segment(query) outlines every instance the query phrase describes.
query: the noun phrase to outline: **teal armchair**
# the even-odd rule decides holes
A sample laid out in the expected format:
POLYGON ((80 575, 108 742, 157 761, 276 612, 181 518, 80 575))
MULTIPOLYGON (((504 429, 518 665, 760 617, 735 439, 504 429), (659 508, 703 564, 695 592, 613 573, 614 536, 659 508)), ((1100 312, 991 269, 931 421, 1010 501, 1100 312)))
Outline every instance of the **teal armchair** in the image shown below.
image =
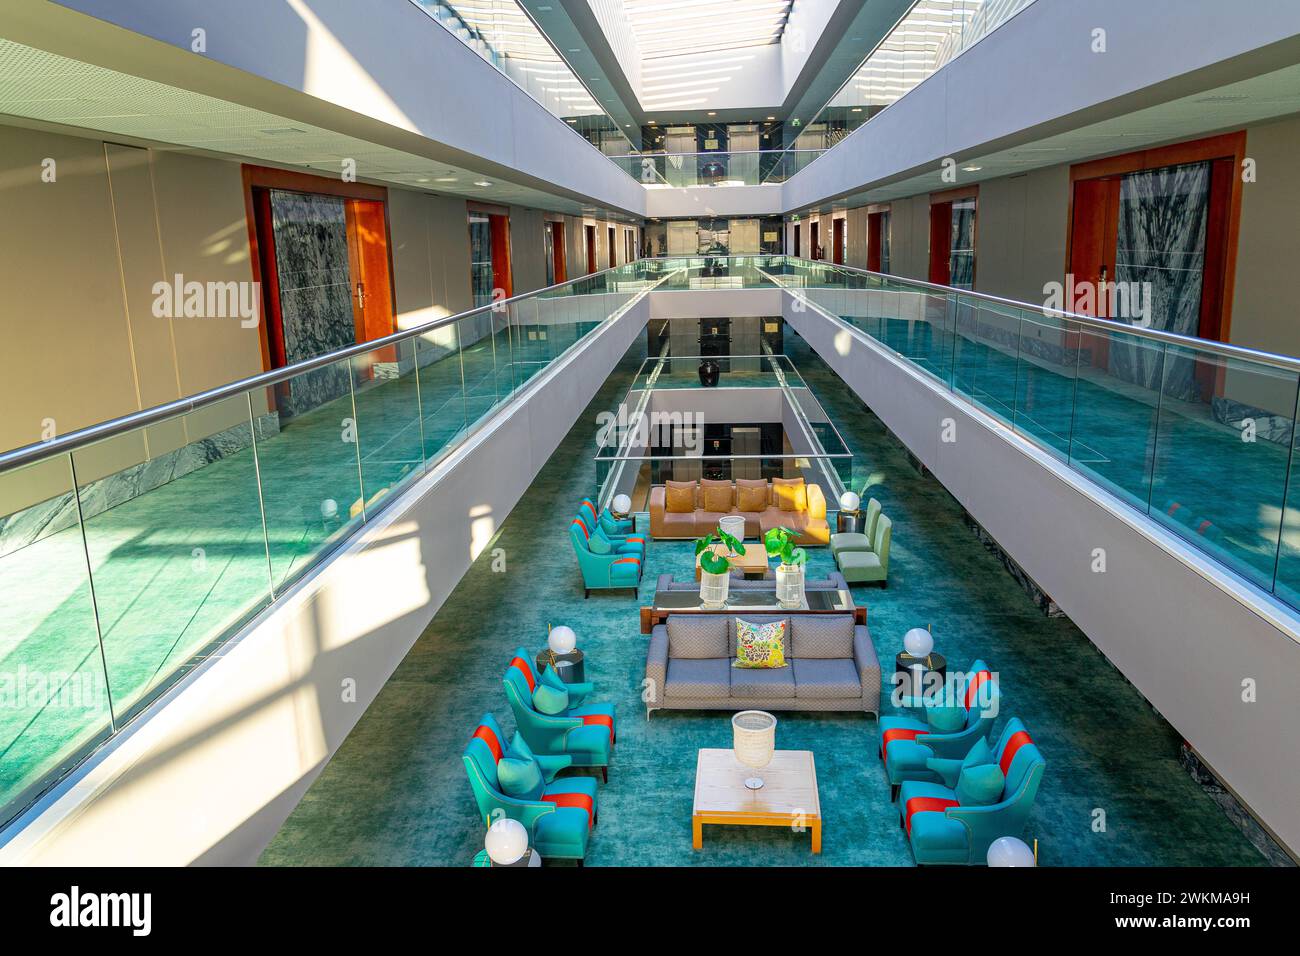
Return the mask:
POLYGON ((570 537, 583 579, 584 598, 589 597, 591 590, 629 589, 635 593, 639 587, 644 561, 641 553, 620 553, 614 550, 607 554, 600 554, 592 551, 589 545, 590 532, 582 520, 575 518, 570 526, 570 537))
POLYGON ((532 694, 535 684, 530 685, 525 671, 512 662, 502 679, 507 700, 514 714, 519 733, 532 751, 540 757, 544 755, 565 756, 570 758, 571 766, 600 768, 603 779, 608 780, 608 769, 615 738, 615 729, 612 709, 586 707, 569 710, 560 715, 544 715, 533 705, 532 694))
POLYGON ((506 751, 505 736, 491 714, 485 714, 464 751, 463 759, 480 817, 486 827, 502 816, 517 820, 528 829, 531 846, 545 859, 574 859, 580 863, 585 857, 591 828, 595 826, 598 818, 595 780, 585 776, 555 779, 560 770, 572 765, 571 759, 565 755, 535 756, 545 783, 541 796, 534 801, 507 796, 500 788, 497 766, 506 751))
POLYGON ((942 776, 928 765, 932 758, 961 761, 978 740, 988 738, 999 707, 999 689, 987 664, 981 660, 975 660, 965 681, 955 688, 957 703, 965 712, 961 727, 954 731, 938 732, 930 726, 930 716, 923 720, 909 717, 888 716, 880 719, 882 740, 881 755, 891 787, 891 797, 897 795, 899 786, 906 780, 941 782, 942 776))
POLYGON ((1007 723, 991 759, 1006 775, 1000 798, 990 804, 963 805, 955 788, 938 783, 909 780, 902 783, 899 803, 900 821, 907 834, 917 864, 947 864, 968 865, 985 863, 990 844, 1002 836, 1018 837, 1023 833, 1045 770, 1045 761, 1020 719, 1012 719, 1007 723))
MULTIPOLYGON (((559 716, 583 718, 586 723, 596 725, 601 724, 609 726, 612 740, 616 740, 615 710, 613 704, 585 704, 585 699, 594 692, 594 684, 590 682, 564 683, 570 699, 570 706, 559 716)), ((526 684, 530 693, 535 690, 540 677, 530 661, 528 653, 523 647, 516 649, 508 667, 519 672, 526 684)))
POLYGON ((586 517, 590 524, 598 525, 609 536, 625 536, 635 533, 635 522, 633 518, 621 519, 615 518, 608 508, 598 514, 595 503, 589 498, 584 498, 580 505, 580 513, 586 517))

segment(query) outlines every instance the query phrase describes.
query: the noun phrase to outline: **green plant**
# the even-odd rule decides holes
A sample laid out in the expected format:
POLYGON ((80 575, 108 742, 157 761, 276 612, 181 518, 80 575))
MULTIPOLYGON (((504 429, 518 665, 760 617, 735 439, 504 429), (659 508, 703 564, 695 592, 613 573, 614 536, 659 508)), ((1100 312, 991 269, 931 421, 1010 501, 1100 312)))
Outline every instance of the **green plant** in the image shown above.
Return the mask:
POLYGON ((742 542, 718 528, 695 541, 695 554, 699 559, 701 568, 705 573, 718 574, 726 573, 730 567, 730 562, 726 556, 709 550, 715 544, 720 543, 725 544, 730 553, 740 553, 743 547, 742 542))
POLYGON ((796 535, 792 530, 782 527, 778 527, 769 530, 764 536, 764 543, 767 555, 781 558, 782 565, 789 566, 795 566, 805 564, 807 557, 806 551, 801 547, 796 546, 796 535))

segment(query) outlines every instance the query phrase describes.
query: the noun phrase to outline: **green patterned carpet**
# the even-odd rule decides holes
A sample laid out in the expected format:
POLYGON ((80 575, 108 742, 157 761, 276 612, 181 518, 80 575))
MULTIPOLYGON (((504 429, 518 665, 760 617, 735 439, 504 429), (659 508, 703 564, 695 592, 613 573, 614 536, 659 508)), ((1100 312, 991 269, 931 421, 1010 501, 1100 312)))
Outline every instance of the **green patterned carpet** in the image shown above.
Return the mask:
MULTIPOLYGON (((639 634, 637 604, 649 600, 659 572, 690 575, 694 561, 689 543, 652 543, 639 603, 626 594, 584 597, 565 531, 581 496, 593 493, 596 414, 618 400, 643 356, 636 348, 605 385, 503 525, 493 546, 506 549, 507 571, 493 573, 490 548, 472 567, 262 856, 268 865, 467 865, 482 844, 482 829, 461 762, 461 751, 484 710, 514 731, 499 679, 514 648, 542 646, 548 622, 574 626, 602 698, 617 702, 621 730, 609 782, 600 788, 600 822, 592 836, 588 865, 910 865, 912 861, 878 759, 879 725, 866 714, 779 714, 778 747, 815 752, 825 825, 823 855, 811 856, 808 836, 776 828, 706 828, 703 851, 692 851, 690 821, 696 749, 730 746, 727 714, 661 711, 648 723, 639 699, 647 639, 639 634), (554 567, 527 557, 553 547, 554 567)), ((856 472, 895 522, 889 590, 858 589, 880 657, 891 659, 908 627, 930 624, 952 668, 964 668, 978 654, 1000 673, 1004 717, 1021 716, 1047 758, 1047 772, 1026 835, 1039 840, 1043 865, 1250 865, 1264 860, 1178 764, 1179 738, 1068 620, 1046 618, 964 524, 960 508, 935 481, 917 476, 905 453, 834 375, 789 334, 789 352, 857 456, 856 472)), ((832 567, 829 549, 816 549, 811 573, 832 567)))

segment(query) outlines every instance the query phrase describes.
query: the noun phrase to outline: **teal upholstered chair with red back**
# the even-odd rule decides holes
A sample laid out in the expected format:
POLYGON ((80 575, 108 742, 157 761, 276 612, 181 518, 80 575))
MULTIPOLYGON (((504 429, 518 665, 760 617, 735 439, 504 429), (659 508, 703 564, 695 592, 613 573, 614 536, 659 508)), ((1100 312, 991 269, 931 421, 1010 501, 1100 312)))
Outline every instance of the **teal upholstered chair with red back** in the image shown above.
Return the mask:
MULTIPOLYGON (((594 691, 594 684, 590 682, 580 682, 568 683, 557 680, 557 685, 564 688, 569 698, 569 706, 556 716, 593 717, 588 723, 598 724, 605 723, 610 727, 611 734, 616 740, 615 712, 614 705, 598 703, 586 704, 586 700, 594 691)), ((548 675, 539 675, 529 658, 528 652, 524 648, 518 647, 509 663, 509 667, 519 670, 531 691, 535 691, 539 681, 548 675)))
POLYGON ((572 765, 572 760, 566 755, 531 755, 541 769, 543 783, 540 794, 533 799, 508 796, 502 789, 498 773, 499 762, 511 752, 504 735, 491 714, 485 714, 464 751, 463 758, 480 817, 485 826, 504 815, 520 822, 529 830, 530 844, 544 859, 573 859, 581 862, 586 854, 590 830, 598 822, 596 781, 587 775, 556 779, 558 771, 572 765))
POLYGON ((938 781, 942 779, 927 765, 931 758, 963 759, 977 741, 988 737, 999 707, 999 689, 987 664, 977 659, 963 680, 954 687, 954 700, 941 700, 925 708, 926 719, 888 716, 880 719, 882 739, 881 753, 891 787, 891 796, 896 795, 899 785, 906 780, 938 781), (941 708, 937 703, 952 704, 941 708))
POLYGON ((521 736, 536 755, 564 755, 570 757, 572 767, 599 767, 605 780, 616 735, 614 715, 612 705, 587 705, 567 708, 557 714, 542 713, 534 702, 534 693, 539 683, 527 661, 525 652, 521 650, 512 658, 503 678, 503 686, 521 736))
POLYGON ((580 513, 586 514, 594 523, 598 524, 605 533, 611 537, 632 535, 635 531, 635 522, 634 518, 621 519, 615 518, 608 508, 598 513, 595 503, 591 498, 584 498, 580 505, 580 513))
POLYGON ((941 766, 951 784, 909 780, 902 782, 899 799, 900 821, 905 829, 917 864, 985 864, 990 843, 1003 836, 1021 837, 1045 770, 1045 761, 1020 719, 1009 720, 988 761, 942 761, 950 766, 941 766))
POLYGON ((574 520, 581 523, 588 534, 588 541, 592 550, 596 550, 596 545, 592 541, 603 542, 609 547, 599 549, 601 553, 614 552, 621 554, 634 554, 644 559, 646 548, 646 536, 629 533, 619 533, 610 531, 606 525, 592 517, 592 509, 584 506, 580 508, 574 520))
POLYGON ((580 517, 575 517, 570 525, 570 537, 583 579, 585 597, 589 597, 590 590, 613 589, 638 590, 644 563, 644 546, 633 543, 622 545, 629 550, 621 553, 611 541, 609 551, 601 554, 599 546, 594 551, 591 542, 593 535, 585 521, 580 517))

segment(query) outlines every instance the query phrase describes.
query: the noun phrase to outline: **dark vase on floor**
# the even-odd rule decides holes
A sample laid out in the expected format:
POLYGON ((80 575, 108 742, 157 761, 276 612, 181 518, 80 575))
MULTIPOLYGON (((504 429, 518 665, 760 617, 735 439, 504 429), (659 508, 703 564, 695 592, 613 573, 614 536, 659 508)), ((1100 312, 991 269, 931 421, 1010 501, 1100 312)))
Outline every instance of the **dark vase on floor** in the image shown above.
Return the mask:
POLYGON ((710 359, 707 359, 699 365, 698 373, 702 385, 706 387, 716 387, 719 381, 720 367, 718 363, 710 359))

